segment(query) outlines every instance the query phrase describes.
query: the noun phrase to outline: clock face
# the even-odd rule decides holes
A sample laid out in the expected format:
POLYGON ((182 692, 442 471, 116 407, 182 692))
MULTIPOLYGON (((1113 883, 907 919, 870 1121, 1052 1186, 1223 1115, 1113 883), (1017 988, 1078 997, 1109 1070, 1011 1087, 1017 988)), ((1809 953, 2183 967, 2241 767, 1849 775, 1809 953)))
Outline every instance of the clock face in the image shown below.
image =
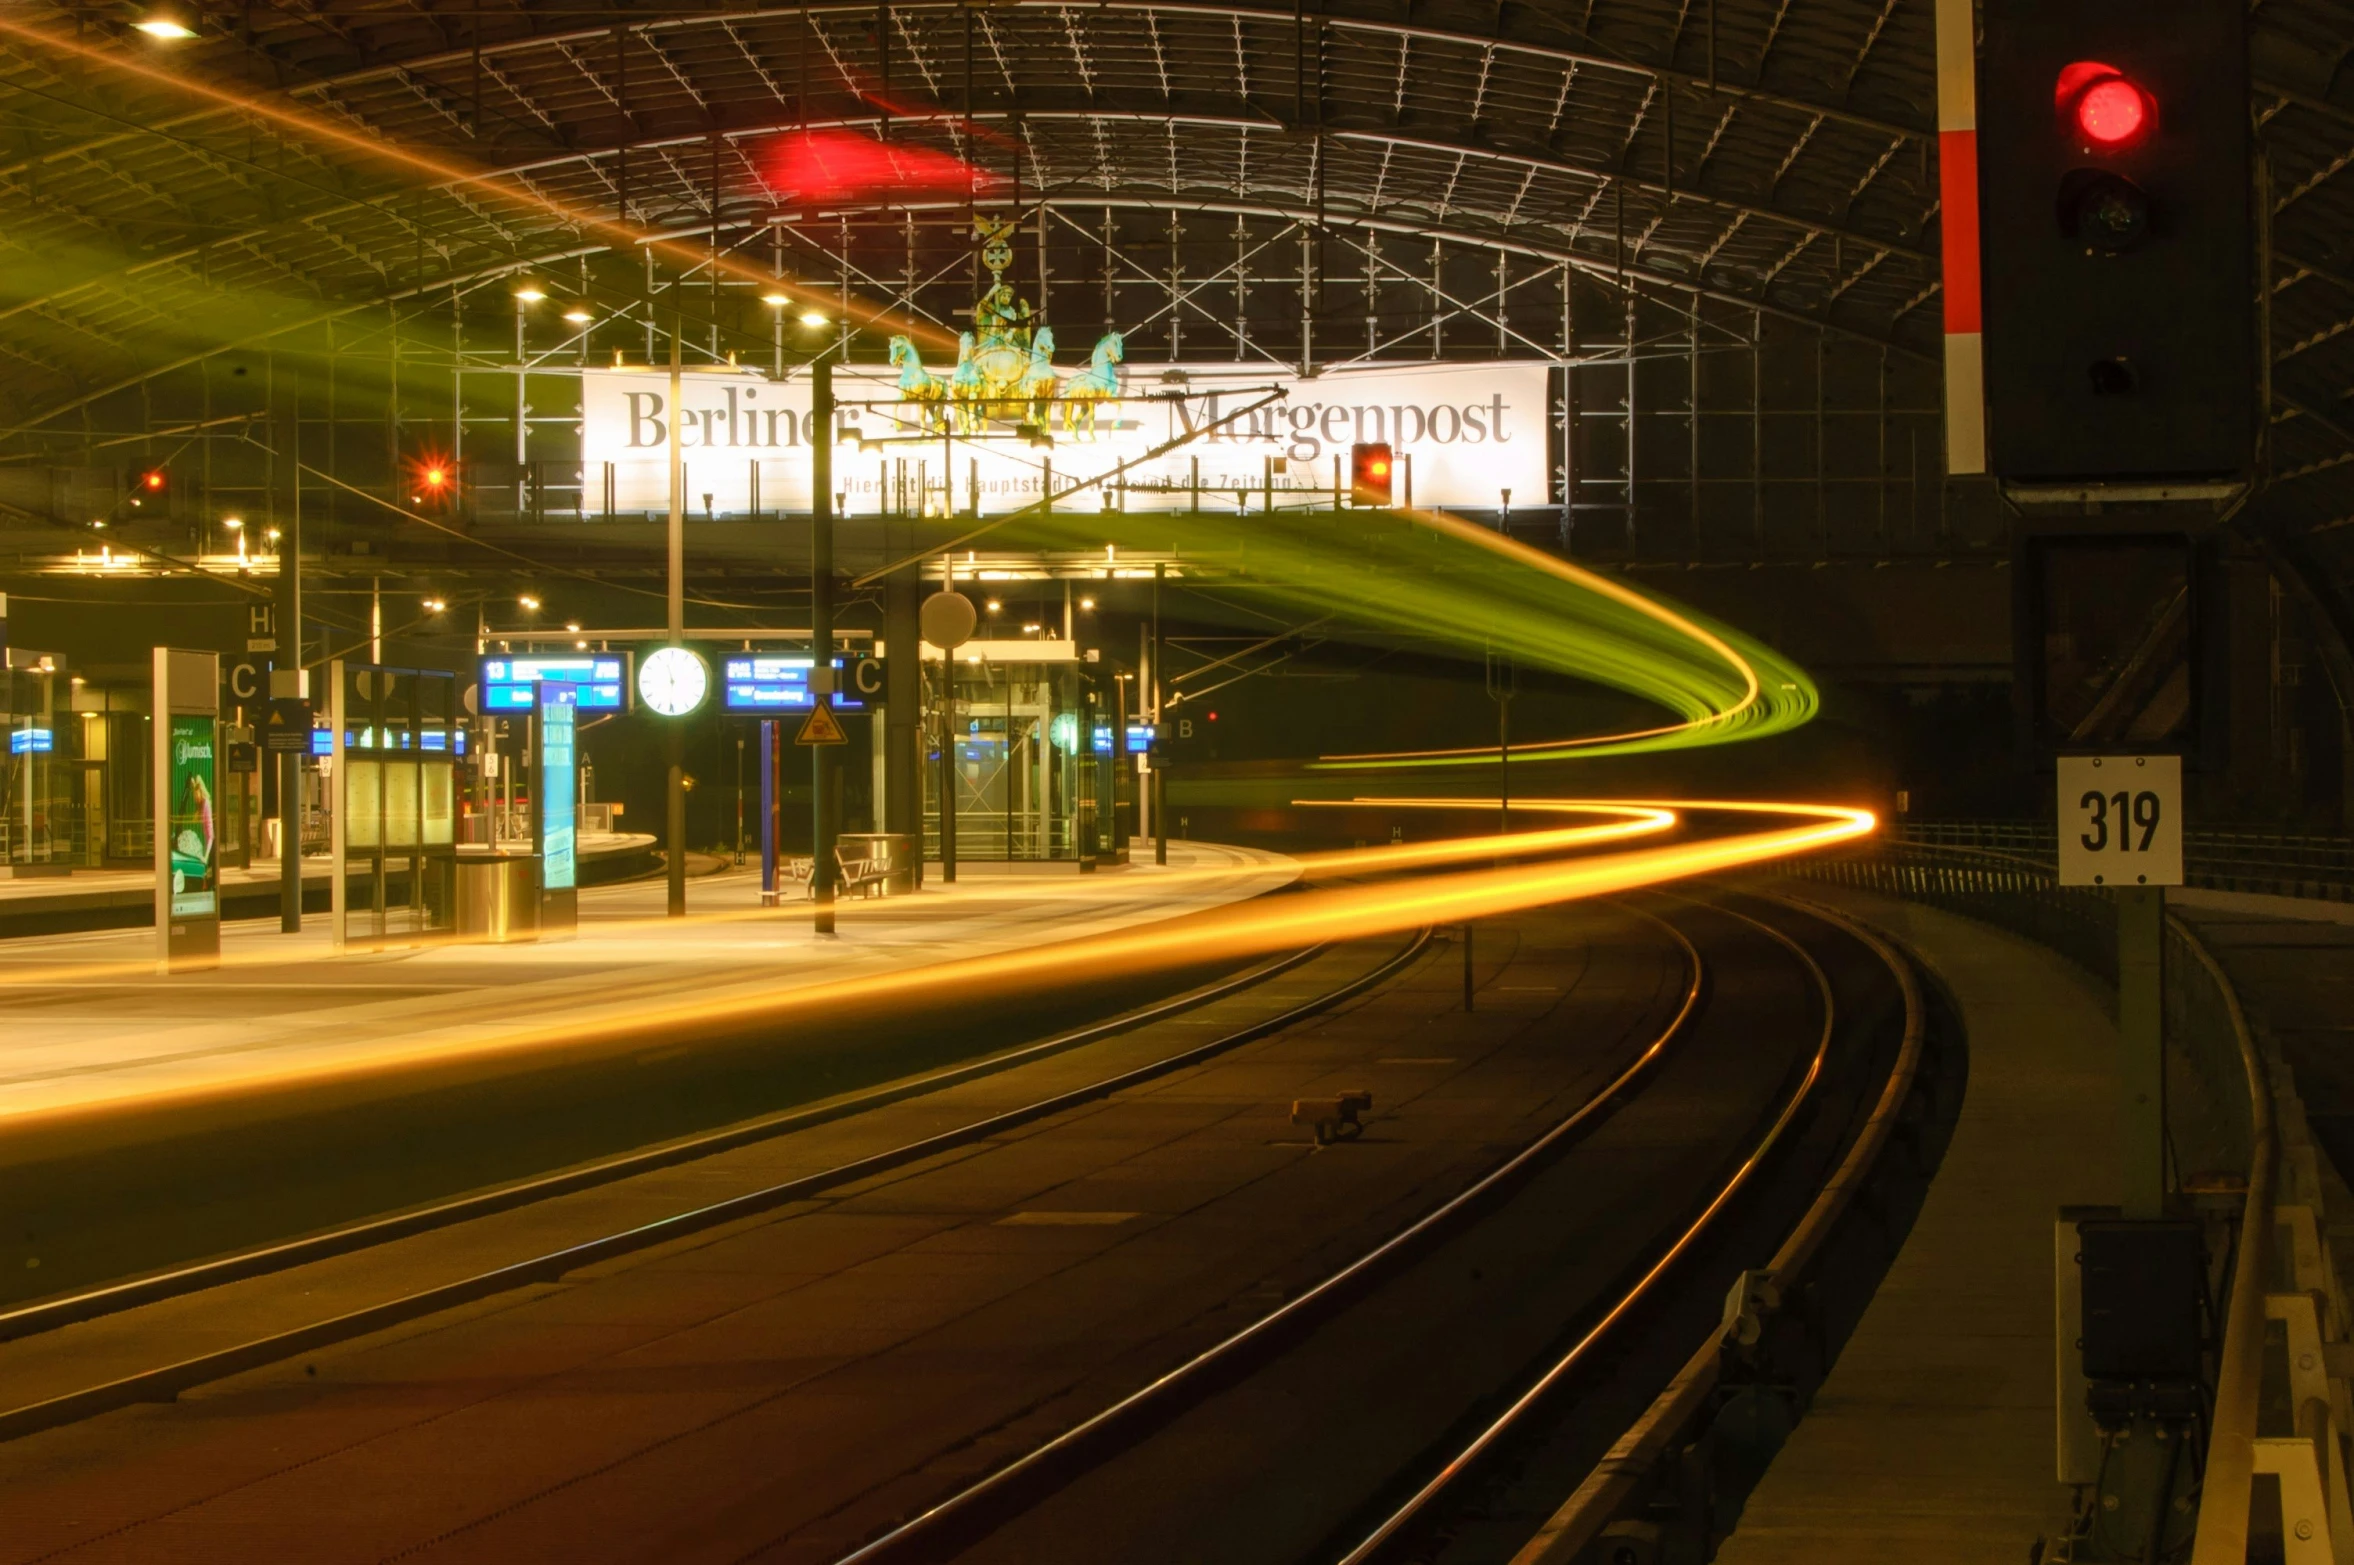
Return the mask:
POLYGON ((640 698, 657 714, 674 717, 690 713, 702 703, 709 690, 709 672, 705 661, 696 653, 684 647, 670 646, 654 650, 637 668, 637 685, 640 698))

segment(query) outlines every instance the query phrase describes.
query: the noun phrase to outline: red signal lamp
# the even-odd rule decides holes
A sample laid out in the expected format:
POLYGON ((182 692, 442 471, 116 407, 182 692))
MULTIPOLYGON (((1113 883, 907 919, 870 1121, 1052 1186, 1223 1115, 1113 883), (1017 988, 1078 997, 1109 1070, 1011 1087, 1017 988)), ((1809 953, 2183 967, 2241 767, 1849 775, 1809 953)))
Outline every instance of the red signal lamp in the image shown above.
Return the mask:
POLYGON ((1393 452, 1390 445, 1383 442, 1358 442, 1351 449, 1352 500, 1360 506, 1388 506, 1392 501, 1393 452))
POLYGON ((140 483, 143 490, 148 493, 159 493, 167 487, 167 475, 162 469, 148 470, 141 475, 140 483))
POLYGON ((2099 61, 2081 61, 2070 64, 2060 74, 2055 94, 2056 104, 2068 117, 2074 129, 2090 147, 2101 150, 2117 150, 2143 139, 2156 119, 2156 103, 2148 92, 2116 68, 2099 61))

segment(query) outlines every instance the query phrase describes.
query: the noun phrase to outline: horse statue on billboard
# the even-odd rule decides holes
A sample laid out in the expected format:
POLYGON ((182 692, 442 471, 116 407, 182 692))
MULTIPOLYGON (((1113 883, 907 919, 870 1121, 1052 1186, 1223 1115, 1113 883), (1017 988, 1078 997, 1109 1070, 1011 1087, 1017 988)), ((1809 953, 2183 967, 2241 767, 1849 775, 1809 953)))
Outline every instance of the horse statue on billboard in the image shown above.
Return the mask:
POLYGON ((1062 406, 1064 431, 1094 437, 1101 404, 1119 401, 1124 342, 1120 332, 1109 332, 1096 343, 1089 365, 1063 380, 1051 362, 1056 346, 1052 327, 1034 322, 1032 308, 1003 278, 1013 259, 1014 221, 979 217, 974 224, 991 282, 971 309, 972 329, 960 331, 954 368, 942 376, 927 368, 909 336, 890 338, 890 364, 898 370, 900 399, 917 405, 916 425, 928 433, 976 434, 1010 419, 1031 435, 1049 428, 1055 406, 1062 406))
POLYGON ((932 433, 945 428, 948 420, 949 385, 925 368, 910 338, 905 335, 893 335, 889 341, 889 363, 900 371, 897 387, 902 400, 916 405, 918 427, 932 433))
POLYGON ((1122 375, 1117 367, 1124 358, 1124 337, 1118 330, 1106 333, 1096 344, 1088 366, 1072 375, 1061 387, 1059 397, 1063 410, 1063 428, 1071 434, 1083 432, 1091 440, 1096 434, 1099 408, 1106 402, 1118 404, 1122 375))
POLYGON ((1040 326, 1034 332, 1031 343, 1030 360, 1019 386, 1024 424, 1041 430, 1045 428, 1058 393, 1059 379, 1052 365, 1052 355, 1055 347, 1053 331, 1050 326, 1040 326))

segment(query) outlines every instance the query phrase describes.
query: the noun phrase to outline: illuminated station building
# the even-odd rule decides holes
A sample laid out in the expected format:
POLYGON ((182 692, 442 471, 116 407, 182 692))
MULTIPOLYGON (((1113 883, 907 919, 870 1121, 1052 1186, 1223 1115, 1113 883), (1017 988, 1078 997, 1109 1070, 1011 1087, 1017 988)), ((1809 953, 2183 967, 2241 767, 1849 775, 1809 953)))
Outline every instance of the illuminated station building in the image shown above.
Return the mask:
POLYGON ((1580 0, 1149 0, 581 6, 108 1, 0 14, 0 987, 0 1559, 968 1560, 1610 1565, 1875 1561, 2354 1562, 2354 994, 2354 16, 2324 0, 1580 0))

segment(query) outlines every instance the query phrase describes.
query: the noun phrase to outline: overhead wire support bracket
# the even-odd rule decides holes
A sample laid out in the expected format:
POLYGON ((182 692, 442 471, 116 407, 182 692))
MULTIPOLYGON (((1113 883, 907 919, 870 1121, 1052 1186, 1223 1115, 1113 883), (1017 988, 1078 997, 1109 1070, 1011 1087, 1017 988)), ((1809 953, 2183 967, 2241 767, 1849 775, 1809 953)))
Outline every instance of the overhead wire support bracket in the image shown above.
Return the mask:
POLYGON ((967 544, 991 532, 1029 516, 1049 512, 1053 504, 1087 490, 1100 490, 1112 479, 1181 448, 1288 396, 1287 388, 1270 385, 1262 396, 1215 420, 1190 429, 1098 475, 1071 484, 955 538, 928 547, 859 576, 849 584, 854 589, 868 586, 898 571, 967 544))

